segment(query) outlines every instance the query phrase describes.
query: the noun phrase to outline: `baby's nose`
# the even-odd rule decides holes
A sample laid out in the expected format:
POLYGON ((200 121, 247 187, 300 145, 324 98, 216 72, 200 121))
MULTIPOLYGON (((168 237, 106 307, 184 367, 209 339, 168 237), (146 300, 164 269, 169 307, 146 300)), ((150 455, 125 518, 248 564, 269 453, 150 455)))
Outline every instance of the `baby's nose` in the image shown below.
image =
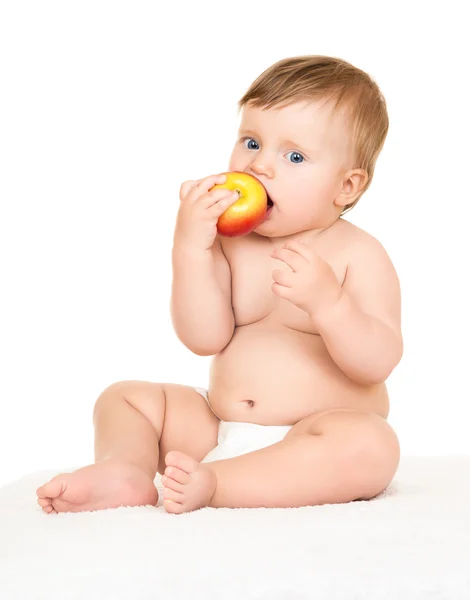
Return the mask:
POLYGON ((251 168, 255 177, 259 175, 263 175, 271 179, 274 175, 274 170, 273 166, 266 161, 261 161, 258 159, 251 164, 251 168))

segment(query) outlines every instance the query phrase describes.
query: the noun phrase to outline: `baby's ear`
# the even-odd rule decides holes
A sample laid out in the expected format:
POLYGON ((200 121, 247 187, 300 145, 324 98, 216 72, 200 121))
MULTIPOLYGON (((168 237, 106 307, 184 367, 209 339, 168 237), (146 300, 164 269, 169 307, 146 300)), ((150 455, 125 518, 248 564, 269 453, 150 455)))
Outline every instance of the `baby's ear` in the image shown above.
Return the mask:
POLYGON ((347 172, 346 173, 343 179, 343 183, 340 192, 333 203, 338 206, 345 206, 351 204, 361 192, 366 185, 369 178, 367 172, 363 169, 354 169, 347 172))

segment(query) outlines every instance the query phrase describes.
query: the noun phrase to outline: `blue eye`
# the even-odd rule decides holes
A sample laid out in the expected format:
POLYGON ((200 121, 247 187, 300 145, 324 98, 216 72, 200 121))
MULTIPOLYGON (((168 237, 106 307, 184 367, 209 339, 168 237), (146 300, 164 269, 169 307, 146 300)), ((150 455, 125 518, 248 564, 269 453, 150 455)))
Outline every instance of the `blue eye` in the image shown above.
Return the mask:
MULTIPOLYGON (((249 141, 251 141, 255 142, 256 145, 258 143, 252 138, 244 138, 243 137, 242 142, 249 141)), ((251 150, 254 149, 258 149, 256 148, 249 147, 247 148, 251 150)))
POLYGON ((304 161, 304 157, 299 153, 294 151, 292 152, 287 153, 290 154, 297 156, 301 159, 300 161, 298 160, 293 161, 295 165, 296 164, 299 164, 303 162, 304 161))

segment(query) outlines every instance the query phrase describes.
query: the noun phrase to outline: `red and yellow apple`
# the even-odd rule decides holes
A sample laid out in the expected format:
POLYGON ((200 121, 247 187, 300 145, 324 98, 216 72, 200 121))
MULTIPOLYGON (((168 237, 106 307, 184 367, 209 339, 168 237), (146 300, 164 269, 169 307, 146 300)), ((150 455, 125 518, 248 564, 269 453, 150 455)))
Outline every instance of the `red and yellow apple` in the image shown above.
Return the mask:
POLYGON ((218 233, 223 236, 230 237, 243 236, 257 228, 260 224, 264 222, 269 214, 267 213, 268 205, 268 196, 266 190, 260 181, 254 177, 246 173, 237 171, 224 173, 226 180, 223 184, 217 184, 212 189, 222 188, 239 192, 239 199, 229 206, 219 218, 217 224, 218 233))

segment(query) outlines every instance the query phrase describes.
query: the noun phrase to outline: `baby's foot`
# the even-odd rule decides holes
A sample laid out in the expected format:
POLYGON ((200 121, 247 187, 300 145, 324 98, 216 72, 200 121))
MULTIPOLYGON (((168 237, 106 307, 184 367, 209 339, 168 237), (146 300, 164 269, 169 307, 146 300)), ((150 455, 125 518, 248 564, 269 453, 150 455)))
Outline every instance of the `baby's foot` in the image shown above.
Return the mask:
POLYGON ((181 452, 171 451, 165 456, 166 468, 162 480, 164 487, 164 507, 168 513, 184 513, 208 506, 215 492, 217 483, 215 473, 205 465, 198 462, 191 457, 181 452))
POLYGON ((84 467, 74 472, 57 475, 47 483, 37 489, 38 503, 46 513, 91 511, 124 506, 156 505, 158 498, 158 493, 150 476, 144 471, 135 465, 108 459, 101 462, 84 467))

